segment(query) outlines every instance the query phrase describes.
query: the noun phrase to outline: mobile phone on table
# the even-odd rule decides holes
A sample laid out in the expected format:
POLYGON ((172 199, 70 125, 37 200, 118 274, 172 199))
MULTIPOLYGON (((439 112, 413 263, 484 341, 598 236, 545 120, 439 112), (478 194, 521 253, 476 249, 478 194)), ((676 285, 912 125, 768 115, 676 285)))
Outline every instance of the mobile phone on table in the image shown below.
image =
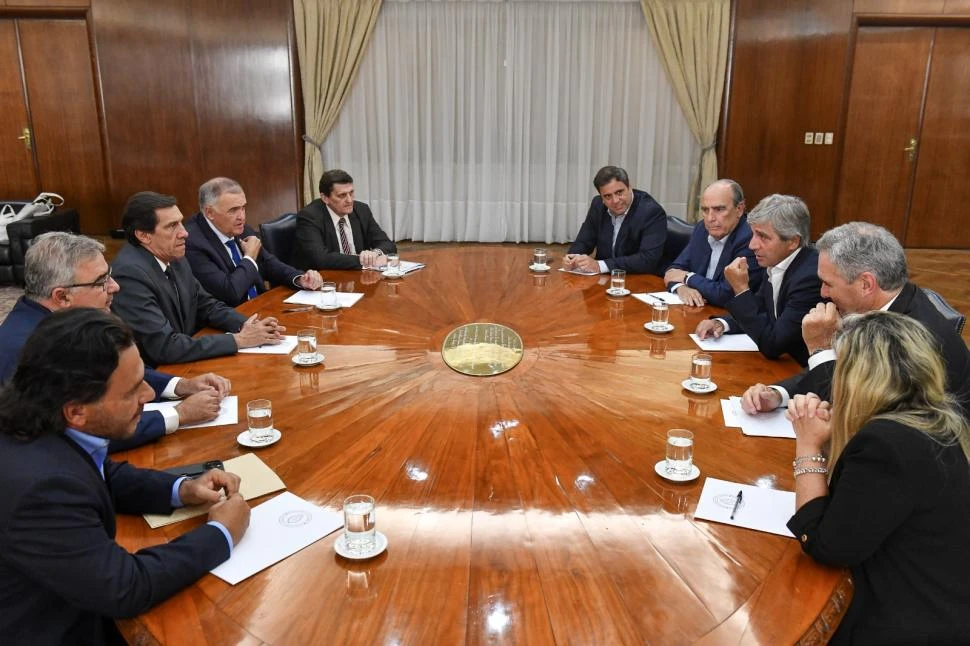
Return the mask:
POLYGON ((204 462, 179 466, 164 469, 164 472, 177 476, 197 477, 209 470, 214 469, 224 470, 224 466, 222 460, 210 460, 204 462))

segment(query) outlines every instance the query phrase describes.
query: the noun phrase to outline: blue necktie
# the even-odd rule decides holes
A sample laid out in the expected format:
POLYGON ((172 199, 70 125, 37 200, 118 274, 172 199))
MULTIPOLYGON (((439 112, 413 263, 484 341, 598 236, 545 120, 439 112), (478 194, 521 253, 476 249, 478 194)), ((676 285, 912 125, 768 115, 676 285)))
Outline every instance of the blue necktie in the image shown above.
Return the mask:
MULTIPOLYGON (((230 239, 225 243, 229 250, 230 255, 235 265, 237 266, 241 263, 242 259, 234 239, 230 239)), ((255 298, 258 294, 255 285, 249 287, 247 294, 247 300, 255 298)))

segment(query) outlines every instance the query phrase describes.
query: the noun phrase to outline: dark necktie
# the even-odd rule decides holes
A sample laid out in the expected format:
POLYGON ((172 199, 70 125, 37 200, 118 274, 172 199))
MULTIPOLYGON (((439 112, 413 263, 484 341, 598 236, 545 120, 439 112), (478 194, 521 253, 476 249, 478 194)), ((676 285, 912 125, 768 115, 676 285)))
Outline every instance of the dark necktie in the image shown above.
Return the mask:
POLYGON ((347 254, 352 254, 351 247, 347 236, 346 229, 347 224, 346 221, 346 217, 341 217, 338 221, 338 228, 342 253, 347 254))
MULTIPOLYGON (((237 245, 234 239, 230 239, 224 244, 228 247, 230 255, 235 266, 237 266, 243 261, 237 245)), ((256 286, 252 285, 248 288, 246 299, 251 300, 257 296, 256 286)))
POLYGON ((765 293, 766 305, 770 315, 770 320, 774 321, 777 317, 777 314, 774 300, 773 287, 768 275, 765 275, 764 279, 765 287, 765 293))
POLYGON ((181 310, 182 310, 179 290, 170 264, 164 271, 167 278, 172 286, 175 296, 176 304, 179 311, 181 317, 181 310))

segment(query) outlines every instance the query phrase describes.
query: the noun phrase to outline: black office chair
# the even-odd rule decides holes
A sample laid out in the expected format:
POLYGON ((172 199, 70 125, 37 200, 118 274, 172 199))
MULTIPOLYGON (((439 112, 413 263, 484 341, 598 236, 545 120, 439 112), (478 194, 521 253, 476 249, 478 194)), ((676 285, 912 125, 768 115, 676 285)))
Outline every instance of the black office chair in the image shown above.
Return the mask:
POLYGON ((658 275, 663 276, 664 272, 668 268, 687 245, 690 239, 694 226, 674 216, 667 215, 667 235, 658 272, 658 275))
POLYGON ((286 213, 273 220, 260 224, 260 236, 263 244, 269 252, 285 263, 289 264, 294 245, 297 220, 296 213, 286 213))
POLYGON ((966 316, 956 310, 940 295, 934 291, 926 288, 921 288, 934 306, 946 320, 953 324, 958 334, 961 334, 966 322, 966 316))

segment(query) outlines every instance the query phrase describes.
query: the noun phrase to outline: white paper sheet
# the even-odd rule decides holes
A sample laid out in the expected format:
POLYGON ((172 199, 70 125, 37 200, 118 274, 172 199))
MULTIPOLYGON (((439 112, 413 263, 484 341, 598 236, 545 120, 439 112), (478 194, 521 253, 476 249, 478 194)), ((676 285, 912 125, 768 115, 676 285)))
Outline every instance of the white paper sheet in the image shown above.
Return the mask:
MULTIPOLYGON (((179 429, 207 427, 229 425, 234 425, 238 423, 238 396, 231 395, 225 397, 220 404, 220 411, 215 419, 209 421, 190 424, 180 424, 179 429)), ((145 404, 143 410, 147 412, 157 410, 164 408, 173 408, 180 403, 180 400, 170 400, 159 402, 152 402, 145 404)))
POLYGON ((795 439, 796 436, 791 422, 785 417, 787 408, 780 408, 773 411, 759 413, 752 415, 741 410, 740 416, 742 433, 749 436, 770 437, 777 437, 795 439))
POLYGON ((788 537, 794 537, 785 525, 795 512, 795 493, 764 488, 730 482, 708 477, 705 481, 694 516, 695 519, 713 521, 780 535, 788 537), (739 491, 742 492, 742 501, 734 515, 734 519, 730 519, 739 491))
POLYGON ((683 305, 683 301, 678 295, 668 292, 654 292, 650 293, 633 294, 633 297, 645 303, 652 304, 658 301, 666 302, 669 305, 683 305))
MULTIPOLYGON (((322 292, 317 291, 299 290, 283 301, 287 304, 309 305, 318 306, 322 301, 323 296, 322 292)), ((361 293, 352 293, 336 292, 337 302, 340 307, 347 308, 352 307, 365 294, 361 293)))
POLYGON ((598 272, 588 272, 577 269, 568 269, 560 267, 559 271, 573 274, 587 276, 591 276, 598 275, 598 272))
MULTIPOLYGON (((422 263, 400 260, 399 265, 402 274, 407 274, 416 270, 423 269, 426 265, 422 263)), ((386 267, 368 267, 364 270, 384 272, 386 267)))
POLYGON ((296 335, 284 335, 280 344, 268 344, 254 347, 238 349, 238 353, 267 354, 289 354, 296 348, 298 341, 296 335))
POLYGON ((717 338, 710 337, 701 341, 698 335, 691 333, 690 337, 703 351, 758 351, 758 347, 751 337, 745 334, 725 334, 717 338))
POLYGON ((726 427, 739 428, 742 426, 741 421, 741 415, 743 411, 740 397, 730 397, 730 399, 721 399, 721 406, 725 424, 726 427))
POLYGON ((252 509, 249 527, 239 544, 234 547, 231 558, 210 572, 229 583, 234 585, 297 552, 343 526, 343 517, 341 513, 328 511, 310 503, 289 492, 284 493, 252 509))

